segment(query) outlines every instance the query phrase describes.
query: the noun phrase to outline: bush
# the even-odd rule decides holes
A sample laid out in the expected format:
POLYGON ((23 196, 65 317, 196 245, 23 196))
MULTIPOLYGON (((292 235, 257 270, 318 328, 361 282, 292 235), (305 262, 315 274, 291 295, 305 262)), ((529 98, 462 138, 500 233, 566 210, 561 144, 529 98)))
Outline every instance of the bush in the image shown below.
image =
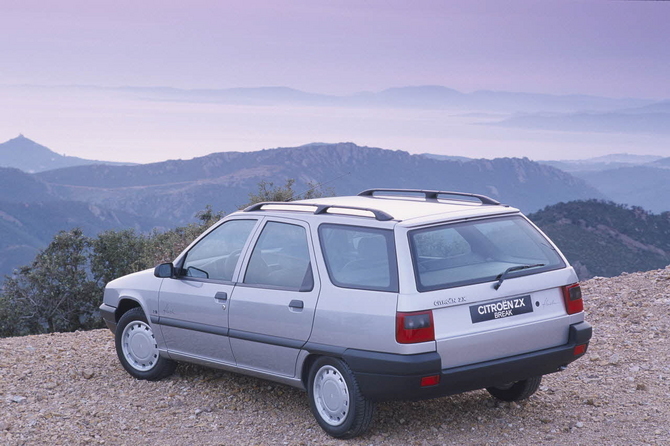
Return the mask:
POLYGON ((0 332, 2 336, 22 335, 60 331, 71 331, 82 328, 88 329, 102 326, 98 311, 101 298, 101 289, 90 275, 88 262, 91 241, 78 229, 59 232, 46 249, 38 254, 31 265, 21 267, 17 275, 6 279, 0 303, 0 332))
POLYGON ((111 280, 153 266, 150 262, 147 253, 150 242, 145 236, 138 234, 132 229, 116 231, 111 230, 100 233, 97 238, 92 241, 91 271, 98 284, 102 287, 111 280))

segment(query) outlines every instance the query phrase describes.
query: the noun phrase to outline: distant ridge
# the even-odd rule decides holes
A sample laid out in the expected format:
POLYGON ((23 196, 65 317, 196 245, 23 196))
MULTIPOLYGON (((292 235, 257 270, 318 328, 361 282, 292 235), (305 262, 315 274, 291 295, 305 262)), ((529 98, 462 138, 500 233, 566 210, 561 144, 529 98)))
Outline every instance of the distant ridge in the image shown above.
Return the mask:
POLYGON ((664 160, 661 156, 649 155, 640 155, 624 153, 618 153, 585 159, 569 160, 538 160, 537 162, 549 165, 570 173, 590 171, 600 171, 622 167, 631 167, 645 165, 653 167, 663 167, 664 160))
POLYGON ((637 99, 620 99, 583 95, 558 95, 516 92, 480 90, 470 93, 464 93, 448 87, 436 85, 420 85, 389 88, 378 92, 360 92, 355 94, 338 96, 305 92, 287 87, 270 87, 215 89, 195 89, 123 87, 118 90, 140 95, 143 99, 161 101, 212 102, 253 105, 272 105, 283 104, 329 106, 433 109, 478 110, 514 112, 532 112, 609 111, 625 108, 635 109, 656 104, 652 101, 637 99))
POLYGON ((29 263, 38 251, 47 245, 59 230, 68 230, 74 227, 79 227, 89 236, 94 236, 102 231, 116 229, 134 229, 140 232, 148 232, 155 228, 165 228, 162 221, 141 215, 137 215, 123 210, 112 210, 95 204, 79 201, 63 200, 52 192, 52 188, 35 176, 14 168, 0 168, 0 189, 2 193, 0 197, 0 284, 5 274, 11 274, 14 268, 29 263))
POLYGON ((526 211, 532 211, 557 202, 580 198, 604 198, 600 192, 569 174, 524 158, 506 158, 463 161, 430 158, 422 155, 412 155, 403 151, 359 146, 353 143, 319 144, 270 149, 253 152, 221 152, 187 160, 176 160, 133 166, 79 166, 45 172, 35 175, 63 199, 92 202, 108 208, 121 209, 162 219, 170 224, 182 224, 190 222, 194 214, 208 205, 230 213, 248 201, 249 193, 257 190, 259 182, 264 181, 281 185, 288 179, 296 179, 295 190, 301 192, 309 188, 309 183, 324 183, 338 195, 355 194, 370 187, 394 187, 465 191, 485 194, 526 211))
POLYGON ((90 160, 76 157, 61 155, 51 150, 20 134, 19 136, 0 144, 0 167, 16 168, 29 173, 41 172, 54 169, 83 165, 97 164, 126 165, 130 163, 118 163, 90 160))
POLYGON ((611 200, 618 203, 641 207, 649 211, 660 213, 670 211, 670 157, 663 158, 652 155, 636 155, 620 153, 580 160, 546 161, 537 161, 569 173, 582 179, 600 191, 611 200))
POLYGON ((139 100, 163 102, 216 103, 239 105, 299 105, 333 107, 398 108, 515 113, 529 113, 550 112, 559 113, 633 111, 630 113, 648 113, 652 111, 667 111, 668 101, 659 101, 631 98, 614 98, 575 94, 563 95, 536 93, 482 90, 471 92, 462 92, 445 86, 431 85, 400 86, 378 91, 367 91, 350 94, 338 95, 307 92, 284 86, 272 86, 233 88, 185 89, 170 87, 138 87, 134 86, 106 87, 89 85, 53 86, 26 85, 21 88, 31 91, 58 91, 72 93, 105 92, 132 96, 139 100))
POLYGON ((667 157, 651 164, 616 168, 594 172, 574 172, 575 176, 583 178, 587 183, 601 191, 609 198, 618 203, 639 206, 650 211, 660 213, 670 211, 670 169, 662 167, 659 161, 668 161, 667 157))
MULTIPOLYGON (((528 212, 544 209, 533 214, 542 228, 557 236, 571 258, 581 261, 581 275, 612 275, 620 271, 656 267, 668 258, 669 245, 656 243, 655 234, 667 234, 667 214, 653 218, 640 209, 593 201, 567 206, 560 204, 550 208, 544 207, 555 203, 606 197, 601 191, 589 185, 585 180, 593 181, 595 174, 583 179, 550 166, 522 158, 468 159, 412 154, 403 151, 361 146, 346 141, 342 143, 312 143, 297 147, 287 147, 248 152, 220 152, 197 158, 136 165, 87 164, 29 174, 14 168, 0 168, 0 265, 0 275, 10 273, 13 268, 28 261, 60 229, 81 226, 89 236, 106 229, 133 228, 142 232, 192 223, 195 214, 209 205, 216 211, 232 212, 248 202, 250 193, 256 192, 261 181, 282 185, 289 179, 295 179, 294 190, 299 193, 308 190, 313 183, 325 184, 327 193, 350 195, 372 187, 418 188, 482 193, 528 212), (612 252, 626 260, 601 271, 602 260, 612 252), (654 223, 644 226, 638 221, 654 223)), ((594 162, 631 161, 630 156, 617 154, 594 162)), ((34 147, 50 150, 21 136, 34 147)), ((656 168, 660 172, 670 174, 670 169, 656 168)), ((653 162, 667 164, 668 158, 653 162)), ((651 169, 645 164, 634 169, 651 169)), ((634 157, 632 161, 648 161, 634 157)), ((625 185, 624 178, 616 181, 625 185)))

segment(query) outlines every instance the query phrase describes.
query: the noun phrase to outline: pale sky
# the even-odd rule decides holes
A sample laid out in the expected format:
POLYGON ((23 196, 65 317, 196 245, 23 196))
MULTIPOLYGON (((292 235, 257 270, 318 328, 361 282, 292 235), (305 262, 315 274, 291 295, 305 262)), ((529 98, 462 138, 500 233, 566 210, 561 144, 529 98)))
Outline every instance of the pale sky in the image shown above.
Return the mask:
POLYGON ((0 84, 87 84, 109 86, 170 86, 184 88, 219 88, 281 85, 318 93, 349 93, 410 85, 442 85, 465 91, 488 89, 566 94, 581 93, 620 97, 670 98, 670 2, 658 1, 558 0, 490 1, 354 0, 187 0, 0 0, 0 84))
MULTIPOLYGON (((462 91, 495 90, 558 94, 586 94, 620 98, 670 99, 670 1, 546 0, 429 1, 415 0, 232 0, 0 0, 0 86, 31 85, 159 86, 214 89, 240 87, 285 86, 314 93, 343 94, 414 85, 441 85, 462 91)), ((96 147, 96 134, 85 141, 69 141, 31 116, 6 122, 4 116, 21 114, 0 103, 0 141, 22 133, 60 152, 88 157, 81 147, 96 147)), ((127 134, 123 137, 130 142, 118 150, 138 151, 167 146, 147 135, 135 141, 127 134)), ((319 133, 293 137, 250 141, 242 150, 251 150, 253 145, 278 146, 285 142, 307 143, 319 133)), ((390 147, 418 151, 409 137, 390 147)), ((98 146, 99 159, 112 159, 98 146)), ((141 159, 158 159, 165 154, 153 154, 141 159)), ((383 147, 372 138, 365 143, 383 147)), ((207 150, 218 147, 211 140, 207 150)), ((525 155, 512 151, 509 156, 525 155)))

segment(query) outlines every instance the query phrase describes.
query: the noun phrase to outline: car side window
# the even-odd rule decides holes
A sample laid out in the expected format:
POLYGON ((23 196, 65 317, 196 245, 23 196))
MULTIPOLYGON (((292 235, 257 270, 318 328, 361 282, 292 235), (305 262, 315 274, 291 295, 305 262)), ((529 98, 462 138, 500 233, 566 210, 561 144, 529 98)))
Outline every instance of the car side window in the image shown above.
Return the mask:
POLYGON ((236 266, 242 250, 257 220, 231 220, 220 225, 197 243, 187 254, 181 267, 184 276, 190 277, 226 281, 231 281, 236 266))
POLYGON ((243 283, 251 285, 296 289, 303 291, 310 291, 313 287, 313 278, 306 231, 303 226, 271 221, 266 224, 252 252, 243 283))
POLYGON ((398 292, 398 277, 393 234, 392 230, 330 224, 322 224, 319 228, 321 246, 331 282, 338 287, 398 292))

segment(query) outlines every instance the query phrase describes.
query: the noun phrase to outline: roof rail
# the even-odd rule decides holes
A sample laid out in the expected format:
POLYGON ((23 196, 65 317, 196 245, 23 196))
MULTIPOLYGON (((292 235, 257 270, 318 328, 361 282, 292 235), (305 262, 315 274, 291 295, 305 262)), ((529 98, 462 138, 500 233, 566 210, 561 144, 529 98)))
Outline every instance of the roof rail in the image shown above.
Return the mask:
POLYGON ((363 196, 374 197, 374 194, 378 192, 385 193, 410 193, 423 194, 426 200, 437 200, 439 195, 448 195, 473 198, 480 200, 481 204, 490 205, 500 205, 501 203, 489 197, 483 195, 477 194, 448 191, 425 190, 415 189, 403 189, 381 188, 376 189, 368 189, 359 193, 358 196, 363 196))
POLYGON ((317 215, 328 213, 328 210, 335 208, 338 209, 344 209, 370 212, 377 221, 386 221, 393 220, 393 217, 389 214, 380 210, 370 208, 341 205, 331 205, 291 202, 260 202, 252 205, 244 209, 244 212, 249 212, 262 210, 263 206, 270 205, 293 207, 307 207, 316 208, 313 213, 317 215))

